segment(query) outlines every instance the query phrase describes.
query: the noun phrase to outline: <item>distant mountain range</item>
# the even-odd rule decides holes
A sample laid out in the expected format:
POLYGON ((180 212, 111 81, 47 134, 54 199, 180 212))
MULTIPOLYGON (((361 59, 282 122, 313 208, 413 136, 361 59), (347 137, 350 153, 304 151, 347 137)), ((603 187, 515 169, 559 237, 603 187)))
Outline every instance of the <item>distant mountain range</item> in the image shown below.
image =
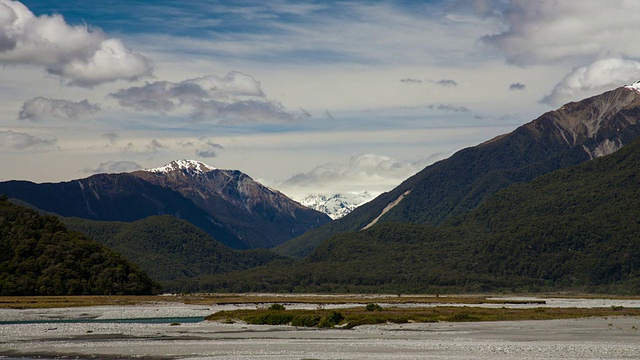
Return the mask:
POLYGON ((301 204, 307 207, 324 213, 334 220, 343 217, 352 211, 357 207, 376 197, 369 192, 365 191, 358 193, 334 194, 329 196, 320 194, 315 194, 309 195, 300 201, 301 204))
POLYGON ((431 165, 405 181, 396 188, 357 208, 344 217, 308 232, 279 246, 275 249, 279 254, 301 258, 308 255, 323 241, 341 232, 356 231, 380 222, 404 222, 429 225, 437 225, 454 216, 474 209, 492 195, 514 183, 527 182, 543 174, 609 154, 622 147, 640 134, 640 84, 636 83, 577 102, 569 103, 554 111, 549 112, 507 134, 502 135, 476 146, 460 150, 449 158, 431 165))
POLYGON ((86 178, 67 182, 38 184, 25 181, 14 181, 0 182, 0 194, 4 194, 38 209, 67 217, 75 217, 103 221, 136 221, 155 215, 171 215, 189 221, 223 244, 235 249, 264 248, 273 247, 331 220, 328 216, 317 211, 306 208, 277 191, 264 186, 238 170, 220 170, 196 161, 178 160, 159 168, 120 174, 99 174, 86 178))

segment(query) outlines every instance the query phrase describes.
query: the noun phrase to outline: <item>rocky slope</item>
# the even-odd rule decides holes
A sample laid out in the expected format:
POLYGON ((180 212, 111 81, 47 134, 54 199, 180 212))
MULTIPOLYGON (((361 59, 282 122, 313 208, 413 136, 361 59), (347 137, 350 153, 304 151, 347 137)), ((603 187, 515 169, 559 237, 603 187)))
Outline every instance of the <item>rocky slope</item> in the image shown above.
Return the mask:
POLYGON ((551 171, 580 163, 613 152, 629 142, 640 134, 640 83, 623 87, 577 102, 573 102, 549 112, 509 133, 476 146, 460 150, 449 158, 431 165, 407 180, 393 190, 356 209, 345 217, 307 233, 282 245, 275 250, 282 254, 299 257, 305 256, 324 240, 337 233, 362 229, 374 222, 408 222, 420 224, 438 224, 452 216, 474 209, 492 194, 516 182, 526 182, 551 171))
POLYGON ((298 204, 276 191, 266 188, 239 171, 217 170, 197 162, 177 162, 157 170, 118 174, 99 174, 86 178, 67 182, 38 184, 25 181, 14 181, 0 182, 0 193, 19 200, 41 210, 67 217, 75 217, 104 221, 135 221, 154 215, 171 215, 188 221, 206 232, 215 239, 232 248, 239 249, 273 247, 303 233, 307 230, 330 221, 328 216, 298 204), (177 165, 175 169, 168 167, 177 165))

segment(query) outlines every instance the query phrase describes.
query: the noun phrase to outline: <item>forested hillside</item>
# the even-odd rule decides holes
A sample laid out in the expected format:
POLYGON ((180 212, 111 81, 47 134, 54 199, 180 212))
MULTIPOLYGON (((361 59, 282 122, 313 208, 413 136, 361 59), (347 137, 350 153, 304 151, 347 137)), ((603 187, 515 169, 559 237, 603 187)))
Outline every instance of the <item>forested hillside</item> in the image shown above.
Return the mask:
POLYGON ((611 155, 542 176, 529 183, 517 184, 499 192, 490 198, 473 212, 458 216, 439 226, 424 226, 402 223, 382 223, 364 231, 340 234, 324 242, 305 259, 290 263, 280 263, 220 277, 210 277, 205 289, 227 291, 293 291, 408 292, 582 291, 627 294, 640 294, 640 174, 640 141, 636 140, 611 155))
POLYGON ((137 264, 155 280, 161 283, 165 291, 196 291, 197 289, 183 287, 188 278, 195 281, 202 275, 222 273, 249 268, 266 264, 281 257, 265 249, 259 249, 239 251, 229 248, 215 240, 203 231, 184 220, 166 215, 164 216, 153 216, 134 222, 100 222, 77 218, 64 218, 63 220, 69 228, 85 233, 97 241, 120 253, 130 261, 137 264))
POLYGON ((149 278, 143 271, 117 254, 82 234, 70 231, 54 216, 38 214, 31 210, 13 204, 3 195, 0 199, 0 295, 28 295, 131 294, 152 294, 160 291, 160 286, 149 278))

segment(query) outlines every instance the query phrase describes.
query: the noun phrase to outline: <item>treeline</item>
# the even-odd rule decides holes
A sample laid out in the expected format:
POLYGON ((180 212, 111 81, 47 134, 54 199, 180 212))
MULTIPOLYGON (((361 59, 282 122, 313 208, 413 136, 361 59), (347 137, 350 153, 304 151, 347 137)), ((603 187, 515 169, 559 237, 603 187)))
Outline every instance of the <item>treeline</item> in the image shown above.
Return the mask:
POLYGON ((40 215, 33 211, 13 204, 4 195, 0 199, 0 295, 76 295, 85 294, 98 295, 152 294, 160 292, 160 286, 136 266, 125 260, 119 255, 80 233, 69 231, 56 217, 48 215, 40 215))

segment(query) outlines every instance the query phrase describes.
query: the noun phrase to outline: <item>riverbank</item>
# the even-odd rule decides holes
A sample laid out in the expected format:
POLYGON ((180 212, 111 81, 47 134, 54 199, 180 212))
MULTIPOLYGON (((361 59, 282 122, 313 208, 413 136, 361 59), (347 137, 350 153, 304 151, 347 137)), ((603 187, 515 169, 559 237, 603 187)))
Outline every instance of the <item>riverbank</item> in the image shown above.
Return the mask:
MULTIPOLYGON (((71 357, 88 358, 219 359, 487 359, 636 359, 640 351, 640 317, 624 317, 614 316, 561 320, 527 321, 463 322, 412 323, 359 326, 349 330, 339 329, 298 328, 290 326, 248 325, 241 322, 230 324, 206 321, 194 323, 160 322, 116 322, 117 319, 150 319, 206 316, 220 310, 263 307, 263 304, 188 304, 177 302, 163 302, 124 306, 98 306, 44 309, 0 309, 0 321, 13 321, 17 323, 0 325, 0 357, 71 357), (115 320, 102 322, 63 322, 83 318, 97 320, 115 320), (47 323, 36 323, 47 318, 47 323)), ((602 299, 549 299, 544 299, 546 306, 564 301, 567 306, 626 307, 638 306, 638 300, 602 299)), ((287 303, 287 308, 315 308, 317 304, 287 303)), ((325 304, 325 308, 344 308, 354 304, 325 304)), ((501 306, 525 306, 520 301, 513 301, 512 305, 504 304, 501 306)))

